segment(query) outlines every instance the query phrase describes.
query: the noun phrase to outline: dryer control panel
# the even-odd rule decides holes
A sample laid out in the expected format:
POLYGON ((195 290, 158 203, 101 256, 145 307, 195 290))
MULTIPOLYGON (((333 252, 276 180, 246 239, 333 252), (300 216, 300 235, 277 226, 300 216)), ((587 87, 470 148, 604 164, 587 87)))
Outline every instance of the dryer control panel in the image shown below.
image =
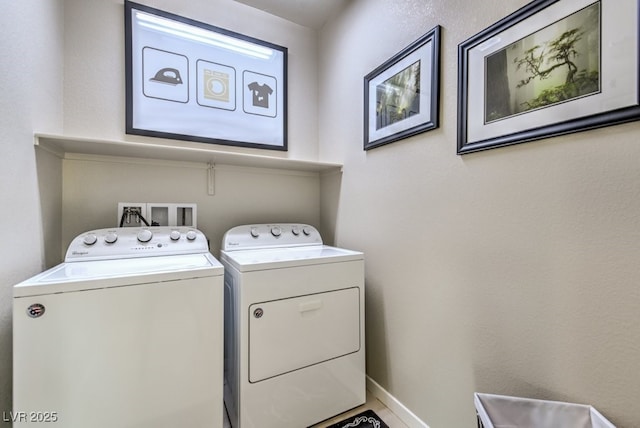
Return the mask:
POLYGON ((128 227, 124 228, 112 228, 92 230, 79 235, 71 242, 66 253, 65 262, 92 260, 103 260, 123 258, 161 256, 186 254, 205 253, 209 251, 208 242, 204 234, 195 228, 187 227, 128 227))
POLYGON ((315 227, 307 224, 292 224, 264 224, 244 225, 235 227, 226 232, 223 238, 221 250, 226 251, 256 249, 286 247, 292 247, 308 245, 323 245, 322 237, 315 227))

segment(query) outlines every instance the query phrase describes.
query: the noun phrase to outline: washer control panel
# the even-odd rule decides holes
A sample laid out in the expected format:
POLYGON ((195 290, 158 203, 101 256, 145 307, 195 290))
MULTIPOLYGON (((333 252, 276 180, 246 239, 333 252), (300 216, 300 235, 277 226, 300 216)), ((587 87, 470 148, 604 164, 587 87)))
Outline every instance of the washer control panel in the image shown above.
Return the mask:
POLYGON ((323 244, 320 234, 315 227, 305 224, 257 224, 253 225, 244 225, 235 227, 226 232, 224 236, 221 249, 225 251, 241 250, 265 248, 290 247, 306 245, 321 245, 323 244))
POLYGON ((113 228, 92 230, 79 235, 72 241, 66 253, 65 262, 87 260, 101 260, 123 258, 177 255, 182 254, 204 253, 209 251, 208 241, 202 232, 190 227, 143 227, 139 228, 127 227, 125 228, 113 228))

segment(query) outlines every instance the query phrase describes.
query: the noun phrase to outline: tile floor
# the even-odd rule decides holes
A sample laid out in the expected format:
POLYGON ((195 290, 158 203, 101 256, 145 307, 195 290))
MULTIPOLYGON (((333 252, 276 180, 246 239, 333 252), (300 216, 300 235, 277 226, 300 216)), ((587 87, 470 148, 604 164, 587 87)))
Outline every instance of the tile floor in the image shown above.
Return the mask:
POLYGON ((405 424, 381 402, 371 395, 368 390, 365 404, 328 420, 309 428, 323 428, 336 423, 346 418, 357 414, 365 410, 371 409, 387 424, 389 428, 407 428, 409 427, 405 424))
MULTIPOLYGON (((367 391, 366 403, 363 405, 318 424, 314 425, 309 428, 323 428, 336 423, 348 417, 359 413, 365 410, 370 409, 374 411, 390 428, 408 428, 408 426, 404 423, 382 403, 374 397, 367 391)), ((231 428, 229 421, 225 417, 224 428, 231 428)))

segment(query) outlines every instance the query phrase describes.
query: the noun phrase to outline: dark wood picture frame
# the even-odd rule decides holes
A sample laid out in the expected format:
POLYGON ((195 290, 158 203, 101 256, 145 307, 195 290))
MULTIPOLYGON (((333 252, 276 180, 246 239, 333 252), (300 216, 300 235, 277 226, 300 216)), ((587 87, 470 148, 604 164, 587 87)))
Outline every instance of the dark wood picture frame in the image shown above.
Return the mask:
POLYGON ((440 26, 436 26, 425 34, 364 77, 364 151, 394 142, 439 127, 440 45, 440 26), (401 99, 401 103, 396 102, 401 99))
POLYGON ((464 154, 638 120, 640 115, 638 76, 639 65, 638 42, 638 0, 535 0, 462 43, 458 46, 458 117, 457 154, 464 154), (596 44, 590 39, 593 47, 578 49, 576 38, 584 36, 587 30, 598 36, 597 64, 590 69, 566 71, 567 75, 578 76, 584 82, 589 75, 593 84, 597 79, 600 86, 591 92, 557 100, 550 97, 562 90, 563 85, 549 86, 545 93, 541 92, 521 103, 531 110, 508 113, 494 121, 487 101, 498 96, 494 90, 489 95, 490 77, 496 74, 490 71, 492 59, 496 52, 519 49, 519 54, 510 53, 511 61, 504 61, 513 77, 519 72, 521 80, 510 82, 511 95, 537 78, 549 79, 551 73, 543 74, 560 63, 551 58, 549 52, 564 42, 564 48, 573 48, 583 59, 585 51, 595 58, 596 44), (528 36, 542 35, 542 31, 556 31, 557 37, 549 36, 547 41, 522 47, 516 44, 526 44, 528 36), (598 7, 599 28, 594 28, 595 11, 598 7), (619 66, 620 52, 624 52, 624 64, 619 66), (549 104, 541 104, 547 96, 549 104), (582 27, 574 23, 585 21, 582 27), (623 90, 614 91, 616 85, 623 90), (624 98, 617 104, 612 102, 624 98))

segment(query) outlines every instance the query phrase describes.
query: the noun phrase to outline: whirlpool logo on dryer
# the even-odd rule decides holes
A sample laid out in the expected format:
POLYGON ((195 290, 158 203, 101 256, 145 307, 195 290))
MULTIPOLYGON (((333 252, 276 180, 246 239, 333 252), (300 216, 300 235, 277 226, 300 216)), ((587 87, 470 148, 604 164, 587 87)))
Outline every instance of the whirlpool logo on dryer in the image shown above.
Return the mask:
POLYGON ((45 306, 39 303, 35 303, 30 305, 27 309, 27 315, 32 318, 38 318, 42 316, 45 312, 46 309, 45 306))

